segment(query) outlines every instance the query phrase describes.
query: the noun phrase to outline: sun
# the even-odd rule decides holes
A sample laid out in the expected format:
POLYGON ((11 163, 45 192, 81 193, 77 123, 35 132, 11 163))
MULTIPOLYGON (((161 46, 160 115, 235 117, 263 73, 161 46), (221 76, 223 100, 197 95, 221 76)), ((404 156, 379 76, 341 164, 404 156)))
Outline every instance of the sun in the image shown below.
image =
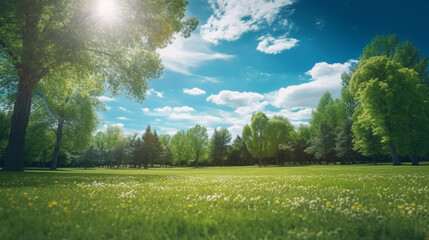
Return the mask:
POLYGON ((103 18, 108 19, 112 17, 116 14, 116 5, 114 1, 112 0, 100 0, 98 3, 97 8, 97 12, 99 16, 103 18))

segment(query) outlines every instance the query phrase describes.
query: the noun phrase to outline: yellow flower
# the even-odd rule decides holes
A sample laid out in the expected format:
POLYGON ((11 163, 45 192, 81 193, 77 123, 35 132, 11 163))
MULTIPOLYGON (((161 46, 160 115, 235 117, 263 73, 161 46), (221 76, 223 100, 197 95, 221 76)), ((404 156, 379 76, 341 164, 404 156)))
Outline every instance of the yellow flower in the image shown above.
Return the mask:
POLYGON ((329 202, 328 200, 326 203, 327 206, 330 206, 331 204, 330 200, 329 202))
POLYGON ((275 200, 276 205, 277 204, 280 204, 280 201, 279 200, 275 200))
POLYGON ((28 206, 31 207, 33 206, 33 203, 32 202, 28 202, 28 206))
POLYGON ((327 198, 323 198, 322 201, 327 201, 327 198))
POLYGON ((63 210, 65 213, 70 213, 70 210, 66 207, 64 207, 63 210))
POLYGON ((299 219, 300 218, 303 218, 303 215, 302 214, 298 214, 299 219))
POLYGON ((401 209, 405 208, 401 205, 398 205, 397 208, 401 210, 401 209))
POLYGON ((411 203, 410 205, 411 207, 415 207, 417 205, 415 203, 411 203))
POLYGON ((188 208, 192 208, 193 206, 193 204, 188 204, 188 208))
POLYGON ((357 206, 359 205, 359 202, 355 202, 354 205, 357 206))
POLYGON ((62 203, 63 204, 65 205, 70 204, 70 200, 63 200, 62 203))
POLYGON ((367 214, 368 212, 369 214, 369 211, 365 209, 365 210, 362 211, 367 214))
POLYGON ((58 202, 54 200, 48 203, 48 207, 51 208, 58 205, 58 202))
POLYGON ((260 196, 258 196, 253 199, 256 201, 260 200, 260 196))

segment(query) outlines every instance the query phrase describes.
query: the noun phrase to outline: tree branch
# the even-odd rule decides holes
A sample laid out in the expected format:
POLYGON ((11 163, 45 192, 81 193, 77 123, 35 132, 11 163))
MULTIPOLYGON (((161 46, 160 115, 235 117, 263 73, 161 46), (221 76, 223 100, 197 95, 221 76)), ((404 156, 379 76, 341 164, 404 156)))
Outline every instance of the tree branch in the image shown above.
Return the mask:
POLYGON ((0 40, 0 45, 1 45, 3 50, 11 57, 14 62, 14 63, 17 67, 18 62, 19 62, 17 57, 15 55, 7 46, 5 42, 1 39, 0 40))

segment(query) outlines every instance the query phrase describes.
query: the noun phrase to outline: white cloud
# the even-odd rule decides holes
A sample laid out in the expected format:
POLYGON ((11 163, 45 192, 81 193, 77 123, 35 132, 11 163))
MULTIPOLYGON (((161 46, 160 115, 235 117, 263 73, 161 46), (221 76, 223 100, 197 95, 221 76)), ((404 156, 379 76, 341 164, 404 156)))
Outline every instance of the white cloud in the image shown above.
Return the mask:
POLYGON ((202 95, 206 93, 205 91, 196 87, 195 87, 191 89, 184 88, 183 91, 185 94, 194 95, 202 95))
POLYGON ((257 39, 261 41, 260 42, 257 47, 257 50, 269 54, 277 54, 282 52, 282 51, 290 49, 294 47, 298 44, 299 40, 298 40, 294 38, 288 38, 285 36, 277 38, 271 37, 273 36, 264 36, 257 39))
POLYGON ((141 108, 142 111, 146 113, 150 111, 149 108, 141 108))
POLYGON ((123 116, 117 117, 118 120, 126 120, 126 121, 130 120, 130 119, 123 116))
POLYGON ((194 111, 194 108, 188 106, 176 107, 165 106, 162 108, 155 108, 154 111, 158 113, 169 113, 173 112, 177 113, 190 112, 194 111))
POLYGON ((115 98, 104 96, 98 96, 97 99, 102 102, 108 102, 117 101, 115 98))
POLYGON ((163 92, 161 92, 157 91, 152 88, 146 91, 146 95, 149 96, 153 93, 154 93, 158 96, 156 97, 163 98, 163 92))
POLYGON ((205 100, 210 101, 218 105, 225 105, 233 108, 237 108, 249 106, 253 106, 260 103, 260 101, 264 99, 264 96, 258 93, 252 92, 240 92, 236 91, 222 90, 216 95, 211 95, 205 100))
POLYGON ((166 69, 186 75, 191 76, 195 76, 200 77, 208 81, 213 81, 214 78, 203 76, 198 75, 191 73, 191 68, 197 68, 203 64, 210 61, 219 60, 227 60, 232 58, 235 56, 215 52, 210 49, 209 43, 202 41, 201 37, 197 35, 192 35, 190 38, 186 39, 180 36, 177 36, 175 41, 170 45, 165 48, 158 50, 159 54, 162 59, 162 62, 166 69))
POLYGON ((279 114, 284 116, 290 120, 292 121, 296 121, 306 119, 310 119, 312 114, 313 109, 311 108, 304 108, 300 109, 292 109, 294 110, 286 109, 282 109, 279 113, 279 114))
POLYGON ((311 77, 310 82, 309 82, 298 85, 292 85, 285 88, 281 88, 278 90, 270 93, 266 95, 272 105, 278 108, 284 108, 288 109, 299 108, 316 108, 321 96, 327 91, 328 91, 332 94, 334 98, 338 98, 340 96, 341 86, 341 73, 350 71, 353 64, 357 62, 356 60, 350 60, 344 63, 339 63, 329 64, 325 62, 320 62, 315 64, 312 69, 305 73, 311 77))
POLYGON ((105 105, 105 107, 106 111, 112 110, 111 109, 111 107, 107 105, 105 105))
POLYGON ((213 13, 208 20, 207 23, 202 26, 200 32, 203 39, 218 45, 218 40, 224 40, 231 41, 239 39, 241 35, 247 32, 259 30, 264 24, 270 25, 276 18, 282 8, 293 3, 293 0, 214 0, 209 0, 213 13))
POLYGON ((133 113, 133 112, 128 110, 125 108, 121 106, 118 107, 118 108, 123 111, 129 113, 133 113))

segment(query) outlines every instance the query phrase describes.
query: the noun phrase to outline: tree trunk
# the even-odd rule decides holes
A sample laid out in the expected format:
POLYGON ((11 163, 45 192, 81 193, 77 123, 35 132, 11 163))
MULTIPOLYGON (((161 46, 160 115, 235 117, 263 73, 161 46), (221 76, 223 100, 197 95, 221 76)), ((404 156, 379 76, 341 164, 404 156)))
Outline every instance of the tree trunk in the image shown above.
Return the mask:
POLYGON ((278 146, 276 148, 276 156, 275 161, 276 159, 276 165, 279 165, 279 156, 278 158, 279 153, 278 146))
POLYGON ((58 120, 58 125, 56 135, 56 141, 52 158, 51 162, 51 166, 50 169, 52 170, 56 170, 57 168, 58 155, 61 143, 62 136, 62 132, 64 121, 63 117, 58 120))
POLYGON ((146 152, 146 155, 144 159, 144 169, 148 169, 148 156, 146 152))
POLYGON ((29 119, 31 104, 31 97, 32 91, 34 84, 31 83, 30 79, 26 79, 24 76, 20 76, 16 98, 14 105, 13 114, 11 119, 11 123, 8 146, 7 145, 4 161, 4 171, 24 171, 25 142, 26 131, 29 119))
POLYGON ((377 163, 377 159, 374 155, 372 158, 373 158, 373 164, 376 165, 377 163))
POLYGON ((199 156, 197 156, 196 159, 196 168, 198 168, 199 160, 199 156))
POLYGON ((42 168, 45 168, 46 167, 46 163, 47 151, 48 151, 46 147, 43 152, 43 156, 42 160, 43 158, 42 164, 42 168))
POLYGON ((397 154, 396 149, 394 146, 391 146, 391 152, 393 161, 393 165, 400 165, 399 159, 397 154))
POLYGON ((410 157, 412 161, 412 165, 415 166, 419 165, 418 157, 416 155, 412 154, 410 157))

